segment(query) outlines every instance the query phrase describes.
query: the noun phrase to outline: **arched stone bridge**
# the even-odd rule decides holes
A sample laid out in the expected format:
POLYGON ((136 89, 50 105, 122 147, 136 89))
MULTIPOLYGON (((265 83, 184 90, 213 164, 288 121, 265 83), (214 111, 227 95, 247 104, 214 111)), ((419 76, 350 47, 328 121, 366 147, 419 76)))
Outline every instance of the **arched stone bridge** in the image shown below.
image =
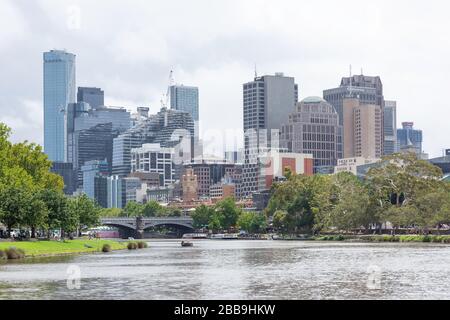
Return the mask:
POLYGON ((148 218, 144 217, 117 217, 113 218, 101 218, 101 224, 105 226, 109 226, 129 229, 134 230, 137 238, 141 238, 145 230, 153 227, 162 226, 174 226, 178 228, 183 229, 187 231, 193 231, 193 219, 189 217, 152 217, 148 218))

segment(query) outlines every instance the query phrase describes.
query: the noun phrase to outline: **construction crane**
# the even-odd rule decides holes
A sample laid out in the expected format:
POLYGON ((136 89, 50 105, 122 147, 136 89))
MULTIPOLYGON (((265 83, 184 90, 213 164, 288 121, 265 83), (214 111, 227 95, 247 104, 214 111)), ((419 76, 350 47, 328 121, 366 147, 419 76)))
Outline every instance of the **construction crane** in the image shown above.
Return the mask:
POLYGON ((167 109, 169 101, 170 93, 170 87, 174 84, 173 71, 174 70, 170 70, 167 89, 165 96, 164 94, 161 100, 161 107, 167 109))

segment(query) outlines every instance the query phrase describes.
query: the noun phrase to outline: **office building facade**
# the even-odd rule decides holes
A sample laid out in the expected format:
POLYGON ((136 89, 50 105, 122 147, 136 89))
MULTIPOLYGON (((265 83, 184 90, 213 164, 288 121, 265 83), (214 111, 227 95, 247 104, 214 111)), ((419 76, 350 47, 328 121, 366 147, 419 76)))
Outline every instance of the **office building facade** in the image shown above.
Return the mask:
POLYGON ((248 196, 253 192, 258 191, 258 157, 262 150, 269 148, 279 148, 279 131, 281 127, 286 121, 289 115, 293 112, 298 101, 298 86, 293 77, 286 77, 281 73, 276 73, 274 76, 270 75, 259 77, 255 77, 254 81, 243 84, 243 118, 244 140, 244 160, 242 190, 244 196, 248 196))
POLYGON ((131 172, 154 173, 158 173, 162 177, 163 185, 168 186, 174 183, 176 179, 175 176, 175 165, 174 160, 175 150, 172 148, 163 148, 158 144, 144 144, 139 148, 131 149, 131 172))
POLYGON ((195 122, 199 122, 199 91, 198 87, 187 86, 179 85, 170 86, 170 108, 176 110, 190 113, 195 122))
POLYGON ((97 203, 103 207, 106 207, 107 203, 107 198, 106 200, 107 192, 107 177, 109 173, 109 166, 106 160, 101 161, 97 160, 92 161, 88 161, 81 167, 81 171, 83 176, 83 185, 82 189, 85 194, 90 198, 97 201, 97 203))
POLYGON ((343 115, 344 119, 343 124, 343 157, 346 158, 358 157, 371 158, 380 158, 383 153, 383 139, 382 126, 383 122, 382 117, 382 108, 378 105, 362 104, 360 100, 356 98, 348 98, 343 100, 343 115))
POLYGON ((113 166, 112 168, 113 174, 124 176, 128 175, 131 171, 131 149, 138 148, 147 143, 156 143, 165 148, 174 148, 176 155, 176 162, 181 163, 186 160, 192 159, 194 155, 194 121, 189 113, 163 108, 156 115, 152 115, 142 121, 113 140, 113 166))
POLYGON ((423 140, 423 134, 422 130, 414 129, 414 122, 402 122, 402 128, 397 130, 397 137, 398 147, 399 151, 410 151, 415 153, 419 156, 421 156, 423 152, 422 146, 423 140))
POLYGON ((290 151, 296 153, 301 153, 312 154, 314 158, 314 173, 332 173, 337 163, 338 159, 342 158, 343 153, 342 146, 342 126, 339 125, 339 117, 333 106, 320 97, 308 97, 297 104, 297 110, 289 116, 288 123, 282 126, 280 136, 280 144, 282 148, 286 148, 290 151))
POLYGON ((43 76, 44 120, 44 151, 48 156, 51 161, 66 162, 66 139, 65 114, 69 103, 74 103, 76 98, 76 58, 74 54, 59 50, 52 50, 43 54, 43 76))
POLYGON ((99 88, 89 87, 78 87, 77 96, 77 102, 83 102, 87 103, 93 108, 99 108, 103 106, 104 106, 104 92, 103 90, 99 88))
POLYGON ((324 90, 323 93, 323 98, 333 106, 338 114, 340 121, 340 125, 343 125, 343 100, 349 98, 358 98, 362 104, 373 105, 379 105, 383 110, 384 106, 383 84, 380 77, 376 76, 355 75, 348 77, 343 77, 341 80, 340 86, 336 88, 324 90))
POLYGON ((398 152, 397 145, 397 122, 396 111, 397 105, 395 101, 390 101, 386 100, 385 102, 383 122, 384 122, 384 155, 389 155, 398 152))

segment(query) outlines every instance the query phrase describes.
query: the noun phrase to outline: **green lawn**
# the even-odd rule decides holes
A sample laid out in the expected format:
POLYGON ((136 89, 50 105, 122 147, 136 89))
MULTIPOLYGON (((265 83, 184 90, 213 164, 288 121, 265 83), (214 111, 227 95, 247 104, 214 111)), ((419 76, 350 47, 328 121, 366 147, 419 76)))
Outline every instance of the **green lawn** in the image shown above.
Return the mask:
POLYGON ((40 256, 70 254, 94 252, 100 252, 104 244, 110 244, 113 251, 116 250, 126 249, 126 243, 121 243, 109 240, 97 240, 80 239, 76 240, 68 240, 64 242, 56 241, 47 241, 25 242, 27 241, 19 242, 0 242, 0 251, 11 247, 15 247, 25 251, 25 255, 29 257, 40 256))

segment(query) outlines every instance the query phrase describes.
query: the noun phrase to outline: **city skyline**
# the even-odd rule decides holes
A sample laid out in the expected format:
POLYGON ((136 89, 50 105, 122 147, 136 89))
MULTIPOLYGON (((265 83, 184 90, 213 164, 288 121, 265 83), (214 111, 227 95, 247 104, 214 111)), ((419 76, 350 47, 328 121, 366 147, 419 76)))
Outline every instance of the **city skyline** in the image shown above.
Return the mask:
MULTIPOLYGON (((447 102, 434 93, 444 91, 448 79, 445 40, 445 21, 438 18, 445 12, 439 4, 430 8, 430 12, 424 15, 418 2, 401 2, 389 6, 386 1, 376 5, 357 5, 353 0, 341 8, 334 3, 322 1, 318 4, 302 4, 283 2, 277 5, 268 3, 257 12, 249 1, 236 12, 236 3, 216 4, 208 17, 198 16, 202 24, 209 23, 211 28, 199 33, 200 25, 194 24, 181 32, 179 26, 188 21, 180 16, 174 27, 169 27, 159 19, 147 19, 174 6, 155 2, 151 9, 144 1, 137 1, 132 8, 123 8, 113 1, 105 18, 95 19, 93 13, 101 7, 101 1, 91 4, 85 1, 75 1, 72 7, 53 1, 29 4, 23 1, 6 1, 0 16, 11 28, 0 32, 3 40, 0 49, 5 57, 15 57, 1 66, 5 76, 0 79, 5 92, 0 101, 0 120, 12 127, 14 141, 29 140, 43 145, 42 124, 42 52, 55 48, 64 48, 77 55, 77 86, 98 87, 105 91, 105 104, 133 108, 150 105, 150 113, 156 113, 160 107, 159 101, 166 90, 169 71, 174 70, 175 82, 200 87, 200 106, 201 130, 242 130, 242 84, 252 79, 255 71, 260 75, 280 73, 293 77, 299 85, 299 100, 309 96, 320 96, 323 90, 338 86, 342 77, 348 76, 349 63, 353 65, 353 73, 359 75, 361 66, 365 75, 380 76, 383 80, 385 100, 397 100, 397 128, 403 121, 413 121, 424 133, 424 149, 431 157, 442 155, 442 150, 448 147, 445 137, 445 126, 429 116, 431 108, 444 117, 448 114, 447 102), (323 25, 311 25, 314 14, 323 4, 337 12, 349 9, 354 21, 340 21, 341 14, 325 15, 323 25), (102 19, 113 21, 123 10, 136 21, 116 27, 102 19), (361 30, 349 27, 358 22, 366 22, 368 27, 361 30), (31 7, 41 14, 31 17, 25 6, 31 7), (413 25, 416 19, 427 20, 419 29, 413 25), (395 14, 402 15, 402 24, 395 24, 395 14), (36 23, 41 27, 37 32, 29 33, 36 23), (100 25, 105 25, 101 33, 94 30, 100 25), (237 23, 232 26, 225 24, 229 19, 237 23), (274 13, 262 23, 260 18, 269 16, 269 12, 274 13), (284 15, 292 18, 295 13, 296 19, 281 19, 284 15), (308 34, 299 32, 310 26, 308 34), (427 61, 419 60, 427 52, 427 61), (27 78, 18 75, 27 72, 27 78)), ((201 2, 191 7, 177 3, 194 16, 195 9, 206 3, 201 2)), ((237 136, 238 147, 242 147, 242 140, 237 136)))

